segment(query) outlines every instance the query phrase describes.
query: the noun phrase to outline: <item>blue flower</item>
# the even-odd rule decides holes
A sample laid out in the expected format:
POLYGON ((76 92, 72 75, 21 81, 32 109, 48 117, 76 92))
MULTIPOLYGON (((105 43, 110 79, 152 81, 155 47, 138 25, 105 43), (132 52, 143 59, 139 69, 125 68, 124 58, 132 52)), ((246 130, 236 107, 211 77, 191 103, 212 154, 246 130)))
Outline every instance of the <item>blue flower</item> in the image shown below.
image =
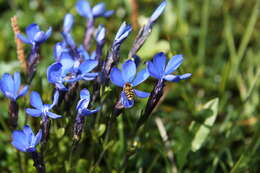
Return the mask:
POLYGON ((28 85, 27 85, 22 88, 20 88, 21 83, 20 74, 19 72, 15 72, 13 77, 9 74, 8 73, 4 73, 0 81, 0 88, 2 92, 7 98, 13 100, 11 101, 15 101, 19 98, 23 96, 27 93, 28 89, 28 85))
POLYGON ((167 65, 166 64, 166 58, 165 54, 161 52, 161 53, 156 54, 153 59, 153 62, 151 61, 148 62, 147 65, 148 70, 151 76, 159 80, 166 80, 172 82, 176 82, 189 78, 191 75, 191 73, 187 73, 182 75, 174 75, 170 74, 173 73, 182 63, 183 59, 182 55, 176 55, 172 57, 169 61, 167 65))
POLYGON ((84 0, 79 0, 76 5, 76 8, 79 14, 84 17, 92 20, 94 18, 102 16, 105 17, 110 17, 113 13, 113 11, 112 10, 108 11, 106 11, 106 8, 104 3, 99 3, 96 5, 91 9, 89 2, 84 0))
POLYGON ((80 92, 80 99, 77 105, 76 109, 78 113, 78 115, 82 116, 86 116, 92 114, 93 114, 99 111, 99 108, 92 110, 88 109, 88 107, 90 100, 90 94, 88 90, 86 89, 82 89, 80 92))
POLYGON ((112 68, 110 75, 110 79, 112 83, 118 86, 123 88, 123 90, 121 93, 120 98, 121 102, 125 108, 129 108, 133 106, 134 104, 134 98, 133 100, 134 95, 135 95, 141 98, 145 98, 149 96, 149 93, 138 90, 132 88, 138 85, 144 81, 149 77, 149 74, 146 68, 142 70, 136 74, 136 66, 134 61, 132 60, 127 60, 122 66, 122 71, 115 67, 112 68))
POLYGON ((76 82, 83 79, 84 80, 92 80, 96 78, 98 74, 98 73, 89 72, 91 71, 98 65, 98 61, 96 60, 88 59, 81 62, 80 59, 74 59, 67 53, 63 53, 61 56, 59 61, 49 66, 47 70, 47 78, 49 82, 55 84, 58 89, 66 91, 67 90, 63 83, 65 82, 69 83, 74 82, 76 82))
POLYGON ((34 134, 31 128, 27 125, 25 125, 23 129, 24 130, 17 130, 13 131, 12 136, 12 145, 19 150, 23 152, 32 152, 36 151, 36 146, 40 141, 42 137, 42 133, 41 129, 37 134, 36 137, 34 134))
POLYGON ((26 33, 27 37, 21 34, 18 34, 17 37, 22 41, 27 44, 31 44, 33 45, 40 44, 47 40, 50 36, 52 32, 52 28, 50 26, 46 33, 40 30, 39 26, 36 24, 30 24, 26 29, 26 33))
POLYGON ((55 90, 53 102, 52 104, 44 104, 43 105, 42 100, 38 92, 33 91, 31 94, 30 99, 31 106, 35 107, 33 108, 27 108, 25 112, 31 116, 36 117, 43 116, 47 116, 51 118, 56 119, 62 117, 61 115, 58 115, 49 111, 57 104, 59 96, 59 92, 55 90))

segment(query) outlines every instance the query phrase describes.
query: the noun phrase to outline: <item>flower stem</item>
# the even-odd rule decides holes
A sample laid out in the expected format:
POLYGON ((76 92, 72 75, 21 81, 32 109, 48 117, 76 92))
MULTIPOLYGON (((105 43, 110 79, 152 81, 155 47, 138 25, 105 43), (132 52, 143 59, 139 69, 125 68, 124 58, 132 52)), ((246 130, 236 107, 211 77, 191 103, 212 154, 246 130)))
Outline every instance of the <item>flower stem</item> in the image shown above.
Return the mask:
POLYGON ((18 115, 19 109, 18 105, 16 101, 11 100, 9 106, 9 121, 12 128, 13 129, 15 129, 17 127, 18 115))
POLYGON ((30 153, 32 158, 34 162, 34 167, 37 169, 38 173, 45 173, 45 165, 42 161, 41 163, 41 159, 39 155, 35 150, 34 152, 32 152, 30 153))
POLYGON ((89 43, 94 32, 94 19, 90 19, 89 21, 88 19, 87 28, 87 29, 85 33, 84 44, 85 49, 88 50, 90 48, 90 44, 89 43))

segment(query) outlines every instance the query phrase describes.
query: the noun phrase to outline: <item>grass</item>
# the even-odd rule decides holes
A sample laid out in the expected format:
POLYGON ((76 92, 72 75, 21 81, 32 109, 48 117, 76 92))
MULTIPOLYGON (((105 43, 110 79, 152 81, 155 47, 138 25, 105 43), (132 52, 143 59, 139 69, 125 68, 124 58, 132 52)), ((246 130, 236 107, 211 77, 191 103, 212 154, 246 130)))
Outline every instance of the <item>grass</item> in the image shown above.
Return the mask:
MULTIPOLYGON (((93 117, 88 117, 84 134, 79 153, 74 159, 74 165, 75 172, 85 172, 89 170, 96 172, 120 172, 122 161, 127 152, 131 153, 125 172, 175 172, 175 171, 188 173, 205 172, 211 173, 216 172, 255 172, 259 171, 260 139, 259 109, 260 75, 260 53, 259 48, 260 42, 259 25, 259 0, 220 0, 216 1, 204 0, 177 0, 168 2, 167 9, 155 26, 152 34, 138 54, 145 61, 152 58, 153 54, 159 51, 167 51, 169 57, 177 53, 184 55, 184 63, 178 73, 189 72, 193 74, 192 79, 174 84, 167 84, 164 100, 156 110, 141 131, 138 137, 134 138, 133 143, 129 144, 128 136, 146 101, 139 100, 137 104, 138 109, 125 111, 115 124, 111 141, 102 146, 98 140, 102 133, 102 126, 92 125, 93 117), (99 164, 94 164, 103 149, 103 158, 99 164)), ((41 92, 46 100, 50 98, 52 86, 47 83, 45 72, 48 65, 52 63, 52 47, 54 43, 61 40, 60 32, 64 13, 70 12, 76 15, 74 5, 76 1, 35 1, 29 2, 24 0, 0 1, 1 12, 0 29, 0 60, 1 73, 17 71, 19 64, 16 58, 13 34, 10 25, 10 18, 16 13, 22 30, 29 24, 35 22, 45 29, 51 25, 55 30, 50 40, 42 46, 41 54, 43 58, 38 68, 38 76, 32 84, 31 91, 36 90, 41 92)), ((51 141, 48 148, 49 153, 46 158, 48 172, 64 172, 68 162, 64 160, 67 156, 70 145, 70 137, 65 133, 62 125, 70 120, 66 118, 53 124, 51 141)), ((7 125, 7 101, 1 94, 0 99, 0 156, 0 172, 19 172, 16 150, 10 145, 10 132, 7 125)), ((122 21, 130 22, 131 11, 129 7, 129 1, 106 0, 107 8, 116 10, 116 15, 108 20, 106 26, 108 30, 108 43, 112 42, 116 31, 122 21)), ((161 1, 149 0, 138 1, 139 16, 137 20, 141 23, 153 12, 150 6, 155 8, 161 1)), ((73 32, 77 42, 81 42, 84 29, 84 23, 82 17, 76 16, 76 25, 73 32)), ((121 51, 122 59, 127 57, 131 44, 137 32, 136 30, 124 44, 121 51)), ((20 106, 24 108, 29 107, 28 94, 27 99, 19 101, 20 106)), ((143 87, 151 90, 154 80, 150 79, 143 87)), ((27 172, 34 172, 33 163, 28 160, 27 172)), ((25 165, 28 157, 21 152, 21 162, 25 165)), ((20 128, 26 115, 21 107, 21 119, 20 128)), ((37 120, 29 118, 31 124, 37 120)), ((98 23, 106 22, 101 18, 98 23)), ((106 44, 105 49, 109 48, 110 44, 106 44)), ((36 121, 35 128, 39 125, 36 121)))

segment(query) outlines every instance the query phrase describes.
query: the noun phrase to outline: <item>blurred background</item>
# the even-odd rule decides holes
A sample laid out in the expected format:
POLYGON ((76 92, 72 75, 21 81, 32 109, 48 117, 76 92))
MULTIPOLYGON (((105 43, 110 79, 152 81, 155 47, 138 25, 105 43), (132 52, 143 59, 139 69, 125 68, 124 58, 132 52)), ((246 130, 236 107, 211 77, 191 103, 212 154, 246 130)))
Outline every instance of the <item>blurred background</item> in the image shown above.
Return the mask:
MULTIPOLYGON (((176 172, 194 173, 209 172, 260 172, 260 126, 259 122, 260 114, 260 81, 260 27, 259 0, 167 0, 167 7, 165 11, 156 23, 148 40, 138 53, 143 62, 151 59, 155 53, 162 51, 167 53, 169 58, 174 54, 184 54, 184 62, 176 74, 187 73, 192 73, 191 79, 171 84, 167 84, 162 102, 146 124, 136 143, 138 151, 130 158, 128 172, 176 172)), ((32 23, 37 23, 43 30, 47 30, 49 26, 53 27, 53 33, 48 41, 41 46, 41 61, 38 67, 37 75, 31 86, 31 90, 41 91, 46 101, 52 94, 48 88, 53 88, 48 83, 46 77, 47 66, 54 62, 53 55, 53 47, 55 43, 62 40, 61 33, 64 15, 69 12, 75 15, 75 24, 73 28, 73 35, 77 43, 82 43, 85 29, 85 19, 78 15, 75 8, 76 0, 7 0, 0 0, 0 73, 20 71, 20 65, 16 55, 15 43, 10 21, 11 17, 16 15, 20 29, 24 33, 25 27, 32 23)), ((132 24, 134 30, 128 39, 123 43, 121 51, 121 60, 127 59, 129 49, 138 31, 161 1, 157 0, 104 0, 108 9, 115 9, 115 14, 107 19, 97 19, 96 24, 105 24, 107 31, 107 41, 104 50, 108 50, 122 21, 132 24)), ((19 172, 19 168, 16 151, 10 144, 10 132, 7 125, 8 109, 7 100, 0 94, 0 172, 19 172)), ((118 119, 118 141, 114 141, 104 167, 96 167, 94 172, 116 172, 118 163, 122 160, 122 147, 119 142, 123 140, 122 133, 127 133, 123 124, 137 118, 135 110, 129 110, 126 117, 118 119)), ((65 137, 60 140, 58 149, 47 158, 48 172, 62 172, 65 168, 63 154, 69 139, 65 137)), ((84 157, 84 154, 75 165, 77 172, 85 172, 92 156, 84 157)), ((19 101, 20 107, 29 107, 29 95, 19 101)), ((150 79, 142 86, 147 90, 153 88, 154 80, 150 79)), ((33 164, 30 160, 23 170, 34 172, 33 164)), ((56 129, 55 134, 58 138, 64 134, 63 129, 56 129)), ((28 156, 23 153, 19 161, 24 163, 28 156)), ((142 109, 146 101, 141 100, 137 106, 142 109)), ((100 1, 88 0, 92 6, 100 1)), ((30 46, 26 45, 25 50, 28 55, 30 46)), ((24 110, 20 109, 20 116, 25 116, 24 110)), ((18 121, 25 121, 23 117, 18 121)), ((50 148, 57 144, 52 143, 50 148)))

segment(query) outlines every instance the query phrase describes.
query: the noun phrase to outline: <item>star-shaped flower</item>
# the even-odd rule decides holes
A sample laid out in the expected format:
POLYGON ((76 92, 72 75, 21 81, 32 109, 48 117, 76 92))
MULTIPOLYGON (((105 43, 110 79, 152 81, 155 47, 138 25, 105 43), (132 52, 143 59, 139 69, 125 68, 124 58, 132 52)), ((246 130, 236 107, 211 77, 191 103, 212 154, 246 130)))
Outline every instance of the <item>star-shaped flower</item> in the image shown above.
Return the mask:
POLYGON ((33 108, 27 108, 25 112, 31 116, 36 117, 43 116, 47 116, 54 119, 60 118, 63 116, 50 112, 50 110, 57 104, 59 96, 59 92, 57 90, 54 94, 53 104, 43 104, 42 100, 38 92, 33 91, 31 94, 30 99, 31 106, 35 107, 33 108))
POLYGON ((180 75, 174 75, 170 74, 172 73, 182 64, 183 60, 183 59, 182 55, 176 55, 172 57, 169 61, 167 65, 166 64, 166 58, 165 54, 161 52, 161 53, 156 54, 153 59, 153 61, 149 61, 147 64, 147 68, 151 76, 159 80, 166 80, 172 82, 178 82, 181 80, 183 80, 189 78, 191 75, 191 73, 188 73, 180 75))
POLYGON ((27 125, 25 125, 23 129, 24 130, 17 130, 13 131, 12 136, 12 145, 19 150, 23 152, 32 152, 36 151, 36 146, 40 141, 42 137, 42 133, 41 129, 37 134, 36 137, 34 134, 31 128, 27 125))
POLYGON ((127 60, 122 66, 122 71, 115 67, 112 68, 110 75, 110 79, 112 83, 118 86, 123 88, 123 91, 121 92, 120 99, 122 103, 125 108, 129 108, 133 106, 134 104, 134 97, 135 95, 141 98, 144 98, 148 97, 150 93, 145 92, 132 88, 138 85, 144 81, 149 77, 149 74, 146 68, 142 70, 136 74, 136 65, 134 61, 132 60, 127 60))
POLYGON ((98 64, 98 60, 86 59, 82 63, 80 59, 74 59, 67 53, 63 53, 60 58, 59 62, 57 62, 49 66, 47 70, 47 77, 49 82, 55 84, 58 89, 63 90, 67 90, 63 83, 66 82, 70 83, 72 82, 76 82, 82 79, 85 80, 91 80, 95 79, 98 74, 98 73, 91 72, 98 64))
POLYGON ((49 29, 45 32, 40 30, 39 26, 36 24, 30 24, 26 29, 26 33, 27 37, 22 34, 18 34, 17 37, 22 41, 27 44, 36 45, 36 44, 40 44, 47 40, 50 36, 52 32, 52 28, 50 26, 49 29))
POLYGON ((99 111, 99 108, 92 110, 88 109, 88 107, 90 100, 90 94, 88 90, 86 89, 82 89, 80 92, 80 99, 77 105, 76 109, 79 115, 82 116, 86 116, 92 114, 93 114, 99 111))
POLYGON ((13 77, 8 73, 4 73, 0 81, 0 88, 2 92, 7 98, 13 100, 11 101, 15 101, 19 98, 23 96, 27 93, 28 89, 28 85, 27 85, 22 88, 20 88, 21 83, 20 74, 19 72, 15 72, 13 77))

